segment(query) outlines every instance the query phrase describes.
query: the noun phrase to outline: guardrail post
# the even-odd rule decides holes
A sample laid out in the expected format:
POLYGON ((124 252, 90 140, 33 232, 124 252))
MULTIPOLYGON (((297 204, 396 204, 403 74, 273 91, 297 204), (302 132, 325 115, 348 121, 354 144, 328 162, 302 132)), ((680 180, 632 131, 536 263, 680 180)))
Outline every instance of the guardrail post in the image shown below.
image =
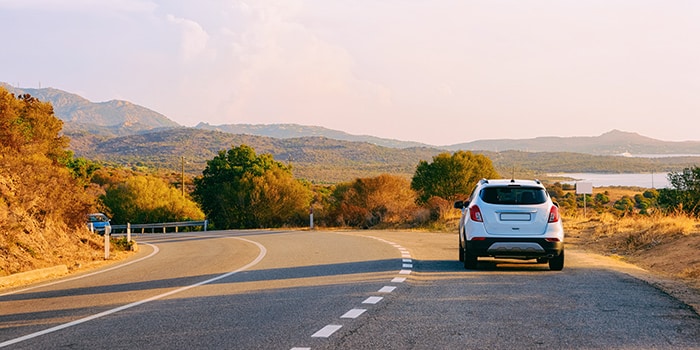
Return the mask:
POLYGON ((106 228, 105 226, 104 241, 104 246, 105 260, 110 258, 110 241, 111 227, 107 226, 106 228))
POLYGON ((130 223, 127 223, 126 231, 127 235, 127 242, 131 242, 131 227, 130 223))
POLYGON ((205 219, 204 224, 204 231, 207 231, 208 222, 209 221, 205 219))
POLYGON ((313 207, 310 207, 310 215, 309 213, 310 221, 310 229, 313 230, 314 228, 314 220, 313 215, 314 217, 313 207))

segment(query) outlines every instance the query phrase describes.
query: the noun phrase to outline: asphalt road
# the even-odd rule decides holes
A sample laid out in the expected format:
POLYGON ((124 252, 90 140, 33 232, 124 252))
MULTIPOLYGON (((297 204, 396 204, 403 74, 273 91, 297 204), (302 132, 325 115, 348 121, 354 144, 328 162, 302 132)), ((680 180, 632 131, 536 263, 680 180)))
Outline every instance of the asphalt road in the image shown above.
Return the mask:
POLYGON ((478 271, 465 271, 456 259, 457 236, 452 234, 376 231, 342 232, 304 231, 216 231, 212 232, 137 236, 141 249, 135 257, 92 273, 0 292, 0 347, 23 349, 160 349, 604 349, 700 349, 700 317, 689 307, 652 286, 583 253, 569 250, 564 272, 549 271, 547 265, 512 261, 482 261, 478 271))

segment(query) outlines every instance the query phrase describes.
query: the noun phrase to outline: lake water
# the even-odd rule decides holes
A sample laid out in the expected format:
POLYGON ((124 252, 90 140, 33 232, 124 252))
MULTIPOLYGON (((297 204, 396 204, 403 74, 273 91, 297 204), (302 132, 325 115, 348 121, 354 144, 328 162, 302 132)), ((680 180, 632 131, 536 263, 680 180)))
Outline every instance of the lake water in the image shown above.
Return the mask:
POLYGON ((654 173, 612 174, 590 173, 556 173, 558 174, 547 174, 553 176, 569 177, 577 180, 572 181, 561 181, 561 183, 573 184, 576 182, 591 182, 594 187, 619 186, 632 186, 648 188, 670 188, 671 186, 667 178, 667 173, 654 173))

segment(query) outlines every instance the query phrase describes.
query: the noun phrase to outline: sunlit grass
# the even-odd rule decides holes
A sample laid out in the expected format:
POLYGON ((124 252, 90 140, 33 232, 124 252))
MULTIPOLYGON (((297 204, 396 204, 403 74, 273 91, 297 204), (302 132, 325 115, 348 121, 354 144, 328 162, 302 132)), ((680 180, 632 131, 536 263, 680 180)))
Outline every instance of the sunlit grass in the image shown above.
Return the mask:
POLYGON ((591 239, 596 240, 607 239, 619 250, 629 253, 652 248, 670 237, 686 236, 700 232, 700 220, 682 213, 677 213, 665 215, 660 213, 649 215, 629 215, 621 217, 605 212, 600 214, 590 215, 586 218, 579 216, 568 217, 567 228, 575 230, 591 230, 591 239))

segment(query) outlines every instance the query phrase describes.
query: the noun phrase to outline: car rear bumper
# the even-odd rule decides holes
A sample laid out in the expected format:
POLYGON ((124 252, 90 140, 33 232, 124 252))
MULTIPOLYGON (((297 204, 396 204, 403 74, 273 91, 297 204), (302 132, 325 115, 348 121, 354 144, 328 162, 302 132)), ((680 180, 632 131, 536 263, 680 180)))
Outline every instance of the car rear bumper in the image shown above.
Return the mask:
POLYGON ((556 242, 550 242, 542 238, 487 238, 484 240, 474 240, 466 242, 466 248, 471 255, 480 256, 523 258, 532 259, 530 258, 552 257, 557 256, 564 250, 564 243, 560 241, 556 242))

